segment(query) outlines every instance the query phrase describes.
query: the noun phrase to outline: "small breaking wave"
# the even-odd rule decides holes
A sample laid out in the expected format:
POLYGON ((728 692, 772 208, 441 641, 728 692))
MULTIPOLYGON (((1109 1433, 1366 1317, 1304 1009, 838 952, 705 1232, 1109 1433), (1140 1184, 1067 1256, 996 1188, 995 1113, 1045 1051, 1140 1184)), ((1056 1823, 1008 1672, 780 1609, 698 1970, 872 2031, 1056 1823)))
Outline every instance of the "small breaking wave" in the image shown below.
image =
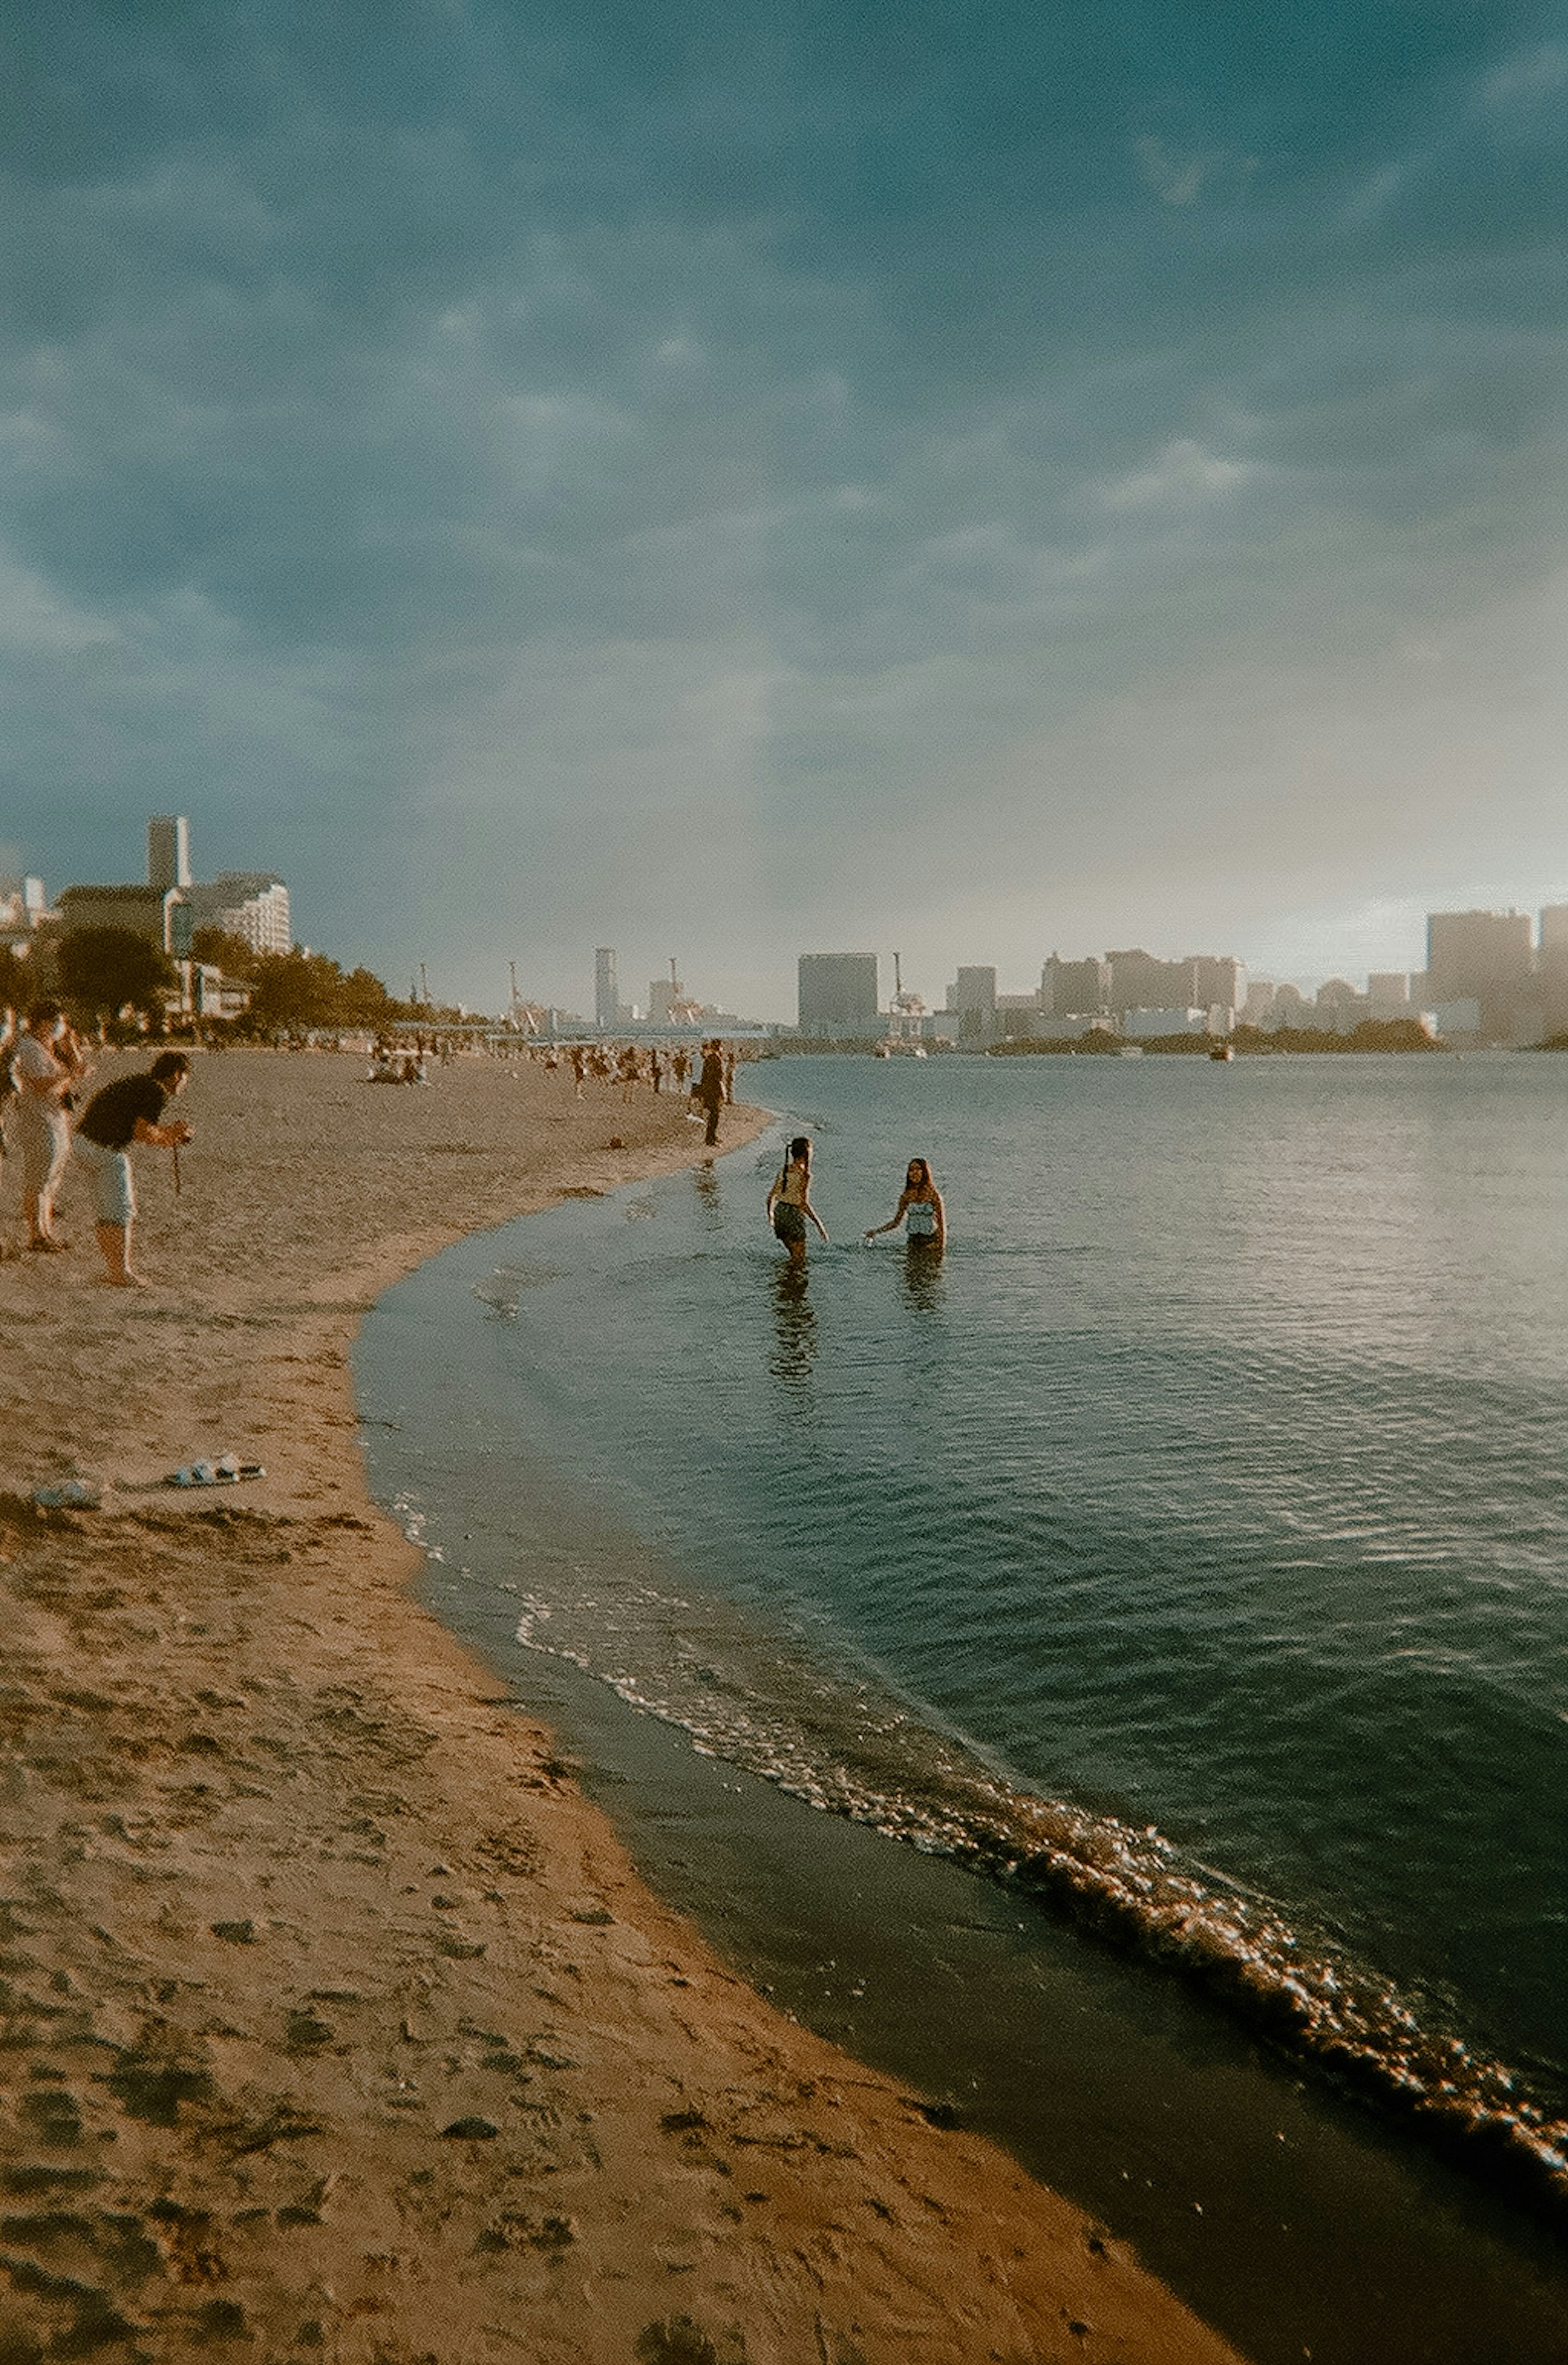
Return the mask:
POLYGON ((565 1660, 609 1685, 626 1704, 685 1730, 696 1749, 764 1778, 818 1810, 838 1814, 1024 1893, 1103 1941, 1173 1972, 1204 1990, 1272 2044, 1401 2120, 1561 2229, 1568 2230, 1568 2120, 1531 2094, 1521 2076, 1445 2026, 1440 2010, 1407 1994, 1337 1943, 1296 1925, 1274 1904, 1185 1856, 1161 1832, 1021 1789, 961 1737, 940 1731, 926 1709, 901 1699, 873 1669, 848 1676, 825 1670, 801 1637, 767 1638, 731 1604, 688 1598, 645 1582, 568 1605, 529 1598, 516 1630, 521 1644, 565 1660))

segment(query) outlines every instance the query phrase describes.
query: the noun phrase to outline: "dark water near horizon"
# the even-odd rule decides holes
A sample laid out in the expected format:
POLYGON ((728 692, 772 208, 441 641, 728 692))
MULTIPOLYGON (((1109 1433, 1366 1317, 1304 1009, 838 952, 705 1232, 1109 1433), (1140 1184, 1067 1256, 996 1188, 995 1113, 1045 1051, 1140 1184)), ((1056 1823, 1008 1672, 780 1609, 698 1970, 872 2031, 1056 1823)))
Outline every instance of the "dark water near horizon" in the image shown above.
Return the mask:
MULTIPOLYGON (((359 1362, 365 1406, 417 1430, 408 1358, 429 1352, 447 1433, 469 1438, 468 1496, 513 1597, 519 1640, 594 1675, 731 1764, 985 1873, 1200 1982, 1300 2058, 1366 2089, 1550 2213, 1563 2195, 1568 1798, 1568 1066, 1553 1059, 1200 1061, 786 1060, 752 1072, 789 1122, 727 1161, 467 1241, 391 1294, 367 1325, 359 1362), (816 1202, 834 1238, 801 1279, 783 1271, 761 1214, 780 1138, 800 1126, 817 1141, 816 1202), (858 1234, 890 1214, 905 1160, 927 1154, 946 1196, 953 1243, 940 1264, 858 1234), (516 1490, 536 1508, 544 1469, 638 1548, 610 1554, 535 1516, 506 1531, 509 1440, 516 1490)), ((405 1447, 372 1457, 415 1526, 438 1511, 405 1447)), ((438 1549, 460 1560, 452 1460, 438 1549)))

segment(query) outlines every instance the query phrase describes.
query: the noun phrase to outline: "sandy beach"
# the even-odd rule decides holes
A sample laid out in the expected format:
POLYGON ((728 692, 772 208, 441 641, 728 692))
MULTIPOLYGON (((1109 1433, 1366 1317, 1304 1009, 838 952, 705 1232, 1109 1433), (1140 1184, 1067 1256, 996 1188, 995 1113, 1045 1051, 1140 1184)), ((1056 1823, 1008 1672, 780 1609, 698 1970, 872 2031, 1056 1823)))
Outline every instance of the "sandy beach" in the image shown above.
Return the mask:
MULTIPOLYGON (((102 1287, 79 1178, 62 1195, 70 1255, 0 1266, 6 1356, 0 1440, 0 1566, 6 1616, 4 2139, 0 2146, 0 2359, 327 2358, 377 2365, 585 2359, 592 2365, 1025 2365, 1058 2359, 1211 2365, 1236 2354, 1143 2270, 1126 2246, 980 2138, 928 2124, 913 2098, 777 2014, 637 1881, 617 1836, 578 1793, 554 1742, 409 1595, 415 1553, 366 1495, 346 1354, 361 1313, 392 1280, 465 1231, 700 1156, 682 1104, 599 1088, 576 1104, 568 1078, 461 1059, 423 1090, 370 1089, 357 1057, 235 1052, 200 1057, 183 1110, 196 1128, 176 1198, 167 1155, 139 1153, 145 1294, 102 1287), (268 1474, 236 1489, 170 1491, 164 1474, 227 1448, 268 1474), (36 1509, 32 1491, 79 1475, 103 1493, 95 1509, 36 1509)), ((763 1120, 733 1111, 727 1142, 748 1139, 763 1120)), ((17 1171, 7 1165, 3 1212, 14 1236, 17 1171)))

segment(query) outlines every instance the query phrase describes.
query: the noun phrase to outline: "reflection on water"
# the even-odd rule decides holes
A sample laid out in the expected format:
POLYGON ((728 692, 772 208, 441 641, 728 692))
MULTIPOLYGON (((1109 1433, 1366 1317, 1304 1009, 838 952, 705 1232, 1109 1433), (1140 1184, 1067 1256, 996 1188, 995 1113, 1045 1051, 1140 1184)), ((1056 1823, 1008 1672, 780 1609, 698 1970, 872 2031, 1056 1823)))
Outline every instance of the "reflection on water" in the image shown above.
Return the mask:
POLYGON ((920 1313, 935 1313, 942 1307, 945 1296, 943 1267, 945 1251, 935 1244, 911 1242, 907 1245, 903 1259, 902 1280, 904 1300, 912 1310, 920 1313))
POLYGON ((787 1260, 771 1270, 774 1344, 767 1362, 770 1373, 778 1383, 785 1397, 798 1410, 815 1410, 811 1383, 818 1351, 817 1324, 810 1297, 808 1267, 787 1260))
POLYGON ((693 1189, 699 1210, 706 1229, 716 1232, 723 1227, 721 1195, 713 1160, 710 1158, 700 1162, 692 1171, 693 1189))

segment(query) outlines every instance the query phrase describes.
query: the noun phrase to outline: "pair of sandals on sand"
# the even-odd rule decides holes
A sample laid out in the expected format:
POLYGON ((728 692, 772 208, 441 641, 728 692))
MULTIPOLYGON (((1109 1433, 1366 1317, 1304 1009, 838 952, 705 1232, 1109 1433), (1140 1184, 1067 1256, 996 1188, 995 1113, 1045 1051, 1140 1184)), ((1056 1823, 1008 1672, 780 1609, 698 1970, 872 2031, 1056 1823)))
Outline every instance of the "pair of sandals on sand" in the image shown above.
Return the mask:
POLYGON ((259 1463, 241 1462, 230 1451, 212 1460, 202 1460, 182 1467, 170 1474, 163 1483, 169 1485, 183 1487, 231 1485, 266 1475, 264 1470, 259 1463))
MULTIPOLYGON (((242 1462, 230 1451, 214 1459, 197 1461, 171 1473, 159 1484, 183 1488, 232 1485, 266 1476, 263 1464, 242 1462)), ((103 1488, 94 1480, 74 1476, 54 1485, 39 1485, 32 1490, 32 1500, 39 1508, 98 1508, 103 1501, 103 1488)))

